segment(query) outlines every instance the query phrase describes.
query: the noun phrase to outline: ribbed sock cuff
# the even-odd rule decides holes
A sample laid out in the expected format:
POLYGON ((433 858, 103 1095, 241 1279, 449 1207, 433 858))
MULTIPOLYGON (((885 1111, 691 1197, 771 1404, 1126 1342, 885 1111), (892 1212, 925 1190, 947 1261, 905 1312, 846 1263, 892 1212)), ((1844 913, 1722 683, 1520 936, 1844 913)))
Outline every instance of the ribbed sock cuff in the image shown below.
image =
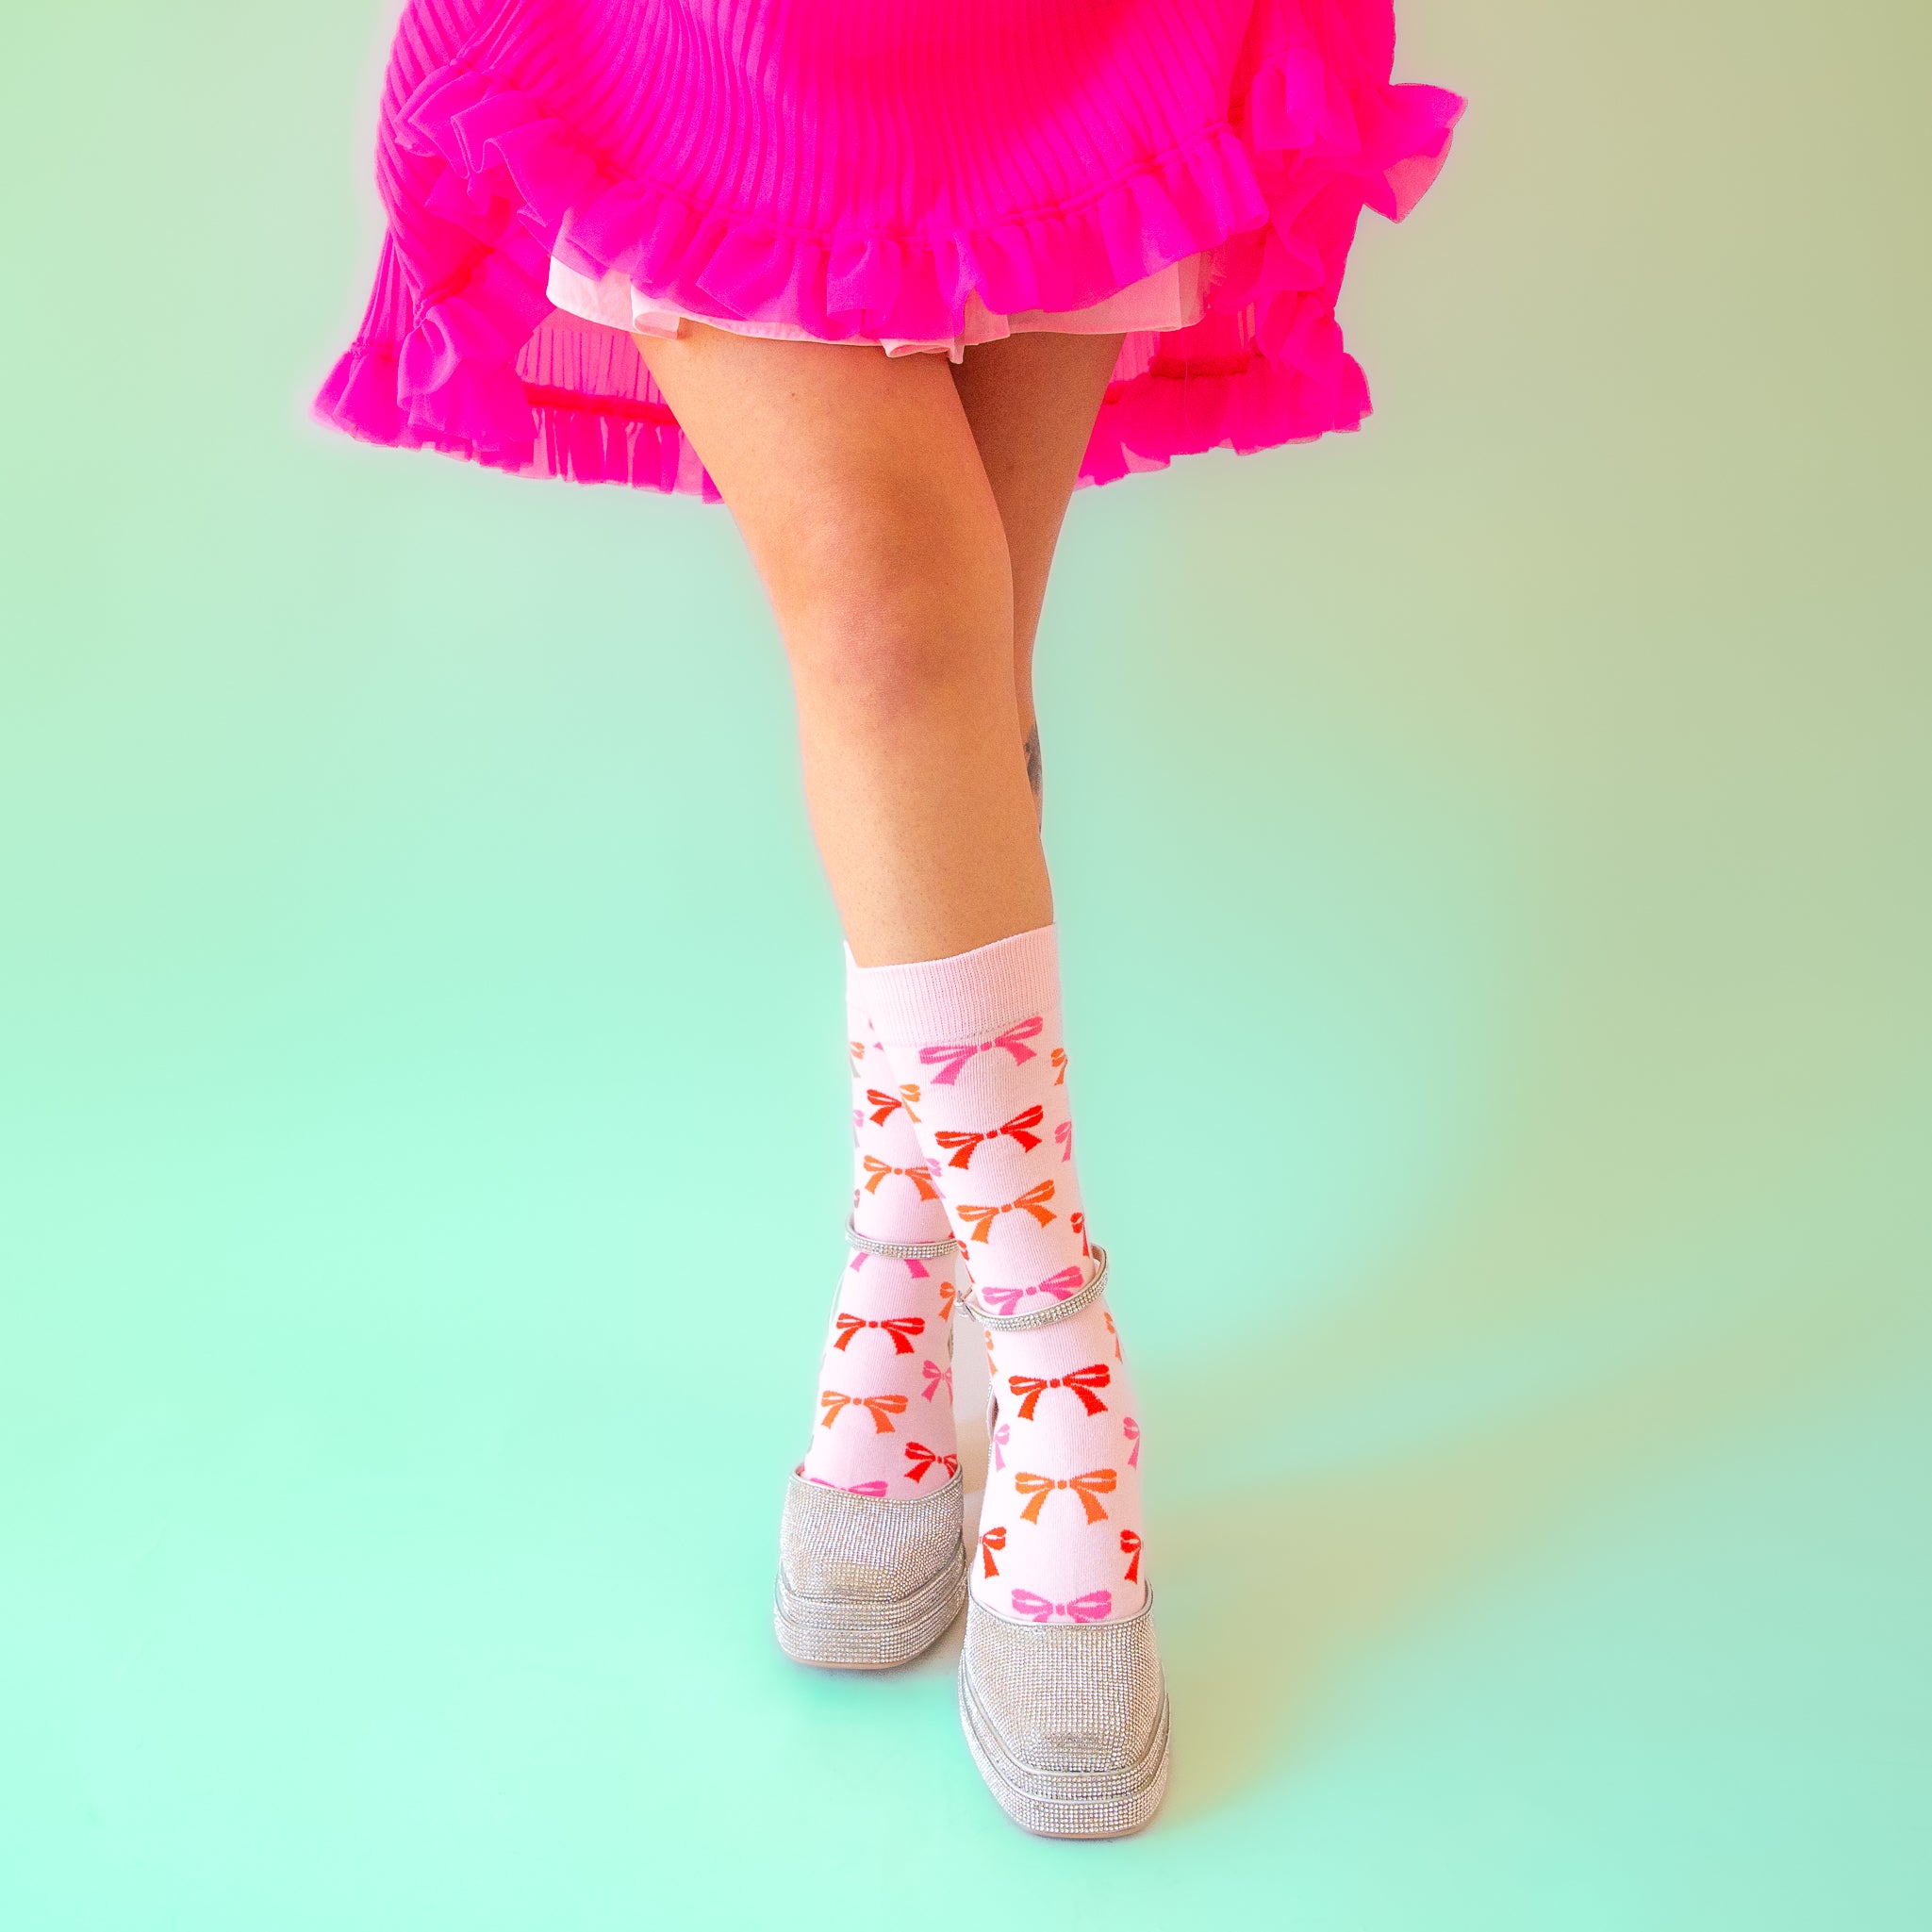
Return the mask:
POLYGON ((855 986, 883 1044, 928 1043, 995 1032, 1017 1020, 1058 1008, 1060 996, 1056 927, 1050 924, 942 959, 873 967, 849 966, 855 986))

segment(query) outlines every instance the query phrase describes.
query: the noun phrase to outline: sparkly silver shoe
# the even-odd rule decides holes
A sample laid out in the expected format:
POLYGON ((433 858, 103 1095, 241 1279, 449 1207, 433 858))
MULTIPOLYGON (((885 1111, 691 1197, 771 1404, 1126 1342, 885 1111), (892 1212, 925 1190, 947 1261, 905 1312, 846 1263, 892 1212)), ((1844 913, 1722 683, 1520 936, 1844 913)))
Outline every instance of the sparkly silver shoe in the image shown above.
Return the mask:
MULTIPOLYGON (((881 1669, 904 1664, 926 1651, 953 1622, 966 1596, 969 1557, 964 1539, 963 1478, 958 1474, 927 1496, 878 1498, 807 1480, 794 1472, 788 1484, 781 1519, 779 1564, 774 1595, 774 1626, 781 1647, 797 1661, 825 1668, 881 1669)), ((935 1260, 954 1253, 954 1243, 894 1244, 873 1241, 848 1228, 850 1244, 867 1252, 902 1260, 935 1260)))
MULTIPOLYGON (((1164 1795, 1169 1767, 1169 1701, 1153 1632, 1150 1594, 1133 1616, 1088 1625, 1043 1625, 1006 1618, 970 1597, 958 1683, 960 1714, 967 1743, 985 1784, 1009 1817, 1030 1832, 1053 1837, 1096 1838, 1131 1834, 1149 1823, 1164 1795)), ((1107 1276, 1105 1250, 1097 1247, 1095 1280, 1065 1303, 1014 1317, 990 1314, 963 1294, 957 1303, 994 1331, 1037 1327, 1078 1312, 1098 1296, 1107 1276)))

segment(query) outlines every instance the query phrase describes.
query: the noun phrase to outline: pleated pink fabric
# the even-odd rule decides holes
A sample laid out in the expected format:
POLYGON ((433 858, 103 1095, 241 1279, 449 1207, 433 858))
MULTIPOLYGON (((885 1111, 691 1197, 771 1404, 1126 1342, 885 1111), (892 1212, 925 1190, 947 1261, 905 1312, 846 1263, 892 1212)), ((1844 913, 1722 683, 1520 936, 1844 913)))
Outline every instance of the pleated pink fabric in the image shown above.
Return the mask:
POLYGON ((823 340, 943 339, 958 334, 971 295, 999 315, 1081 309, 1197 253, 1208 256, 1206 311, 1194 327, 1128 337, 1086 454, 1082 481, 1099 484, 1216 446, 1247 452, 1360 425, 1370 398, 1334 317, 1348 254, 1363 206, 1399 220, 1434 178, 1463 102, 1436 87, 1391 84, 1395 27, 1389 0, 407 0, 389 62, 377 157, 388 229, 364 324, 317 398, 322 419, 371 441, 440 451, 516 472, 718 495, 628 337, 554 309, 546 294, 551 255, 595 280, 620 272, 639 289, 695 314, 787 323, 823 340))

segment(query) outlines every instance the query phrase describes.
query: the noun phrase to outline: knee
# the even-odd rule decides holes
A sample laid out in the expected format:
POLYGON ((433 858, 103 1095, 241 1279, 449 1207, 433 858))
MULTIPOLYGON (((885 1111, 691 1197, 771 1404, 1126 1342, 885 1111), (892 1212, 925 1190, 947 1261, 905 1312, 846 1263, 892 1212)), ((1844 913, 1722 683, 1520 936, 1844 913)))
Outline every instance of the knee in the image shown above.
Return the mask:
POLYGON ((812 520, 786 534, 777 567, 768 574, 796 676, 851 703, 890 710, 925 702, 937 691, 995 675, 1012 676, 1013 595, 1010 561, 997 508, 943 500, 940 493, 903 487, 876 498, 860 510, 812 520))

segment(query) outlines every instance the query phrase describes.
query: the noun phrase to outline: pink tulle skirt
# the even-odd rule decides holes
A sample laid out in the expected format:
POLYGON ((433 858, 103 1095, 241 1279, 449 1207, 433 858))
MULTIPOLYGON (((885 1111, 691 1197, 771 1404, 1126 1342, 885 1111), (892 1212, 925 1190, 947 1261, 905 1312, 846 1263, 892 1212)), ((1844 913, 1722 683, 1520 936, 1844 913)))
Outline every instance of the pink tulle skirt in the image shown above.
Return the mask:
POLYGON ((1362 208, 1399 220, 1434 178, 1463 103, 1442 89, 1394 85, 1390 0, 407 0, 389 64, 377 157, 388 229, 363 327, 324 385, 317 410, 339 428, 383 444, 435 449, 521 473, 718 494, 645 368, 633 339, 695 316, 768 335, 950 353, 1021 327, 1099 327, 1125 339, 1082 471, 1095 484, 1217 446, 1246 452, 1358 425, 1370 406, 1362 372, 1344 347, 1334 310, 1362 208))

